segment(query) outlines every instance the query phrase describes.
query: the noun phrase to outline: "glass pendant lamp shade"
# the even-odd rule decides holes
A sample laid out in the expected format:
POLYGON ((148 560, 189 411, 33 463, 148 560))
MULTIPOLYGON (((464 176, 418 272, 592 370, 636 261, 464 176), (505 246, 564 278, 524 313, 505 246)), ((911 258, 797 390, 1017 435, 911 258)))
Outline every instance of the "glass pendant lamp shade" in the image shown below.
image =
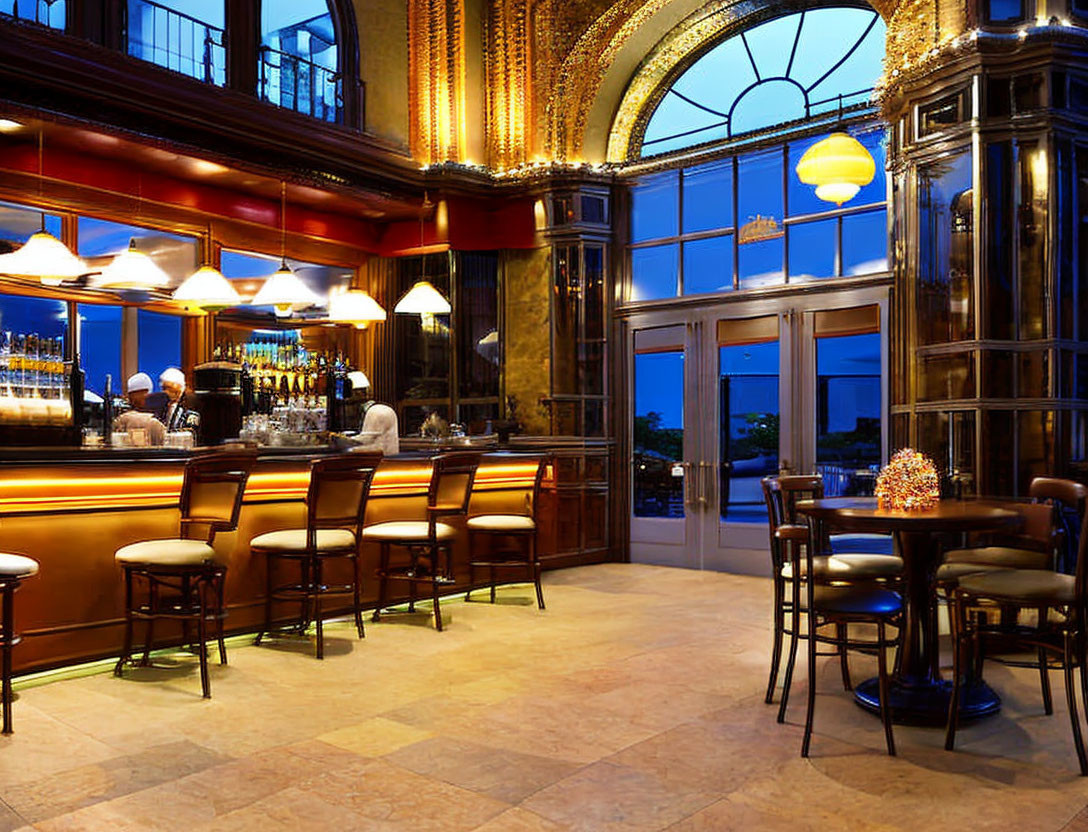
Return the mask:
POLYGON ((73 279, 87 273, 88 268, 84 261, 77 257, 59 240, 51 234, 43 230, 32 235, 27 242, 16 251, 0 256, 0 272, 14 276, 39 278, 44 285, 59 285, 65 279, 73 279))
POLYGON ((284 260, 280 269, 268 278, 250 303, 256 306, 274 306, 276 316, 285 317, 290 316, 295 308, 301 308, 320 303, 320 298, 305 285, 299 277, 292 272, 284 260))
POLYGON ((362 325, 372 322, 378 322, 387 320, 387 313, 367 292, 359 290, 348 290, 330 296, 328 320, 337 323, 346 323, 362 325))
POLYGON ((136 248, 134 239, 128 249, 115 257, 96 280, 95 284, 100 287, 110 289, 143 290, 166 287, 171 279, 149 256, 136 248))
POLYGON ((395 312, 401 314, 442 315, 451 313, 451 307, 449 302, 430 282, 421 280, 415 283, 412 287, 398 302, 394 308, 395 312))
POLYGON ((816 186, 815 194, 820 199, 840 205, 856 196, 860 189, 872 181, 875 174, 875 163, 870 153, 858 140, 843 132, 836 132, 807 149, 796 166, 796 172, 801 182, 816 186))
POLYGON ((240 296, 227 279, 216 269, 210 266, 202 266, 185 280, 173 293, 173 300, 194 305, 206 310, 221 309, 237 305, 240 301, 240 296))

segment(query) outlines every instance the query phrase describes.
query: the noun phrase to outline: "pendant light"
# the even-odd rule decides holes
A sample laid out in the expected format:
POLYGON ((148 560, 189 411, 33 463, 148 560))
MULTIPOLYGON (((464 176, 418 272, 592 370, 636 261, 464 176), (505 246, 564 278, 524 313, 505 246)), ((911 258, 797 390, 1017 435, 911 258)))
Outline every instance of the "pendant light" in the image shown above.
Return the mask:
MULTIPOLYGON (((190 275, 177 287, 172 296, 175 301, 200 308, 209 313, 240 304, 240 295, 219 270, 206 263, 190 275)), ((208 235, 208 249, 210 254, 212 236, 209 224, 208 235)))
POLYGON ((815 193, 819 199, 840 205, 856 196, 860 189, 872 181, 875 174, 875 163, 869 151, 856 139, 844 132, 835 132, 808 148, 796 166, 796 172, 801 182, 816 186, 815 193))
POLYGON ((168 286, 170 280, 169 275, 158 266, 151 257, 136 248, 136 239, 132 238, 128 249, 119 254, 104 268, 99 277, 95 279, 95 285, 104 289, 144 291, 168 286))
MULTIPOLYGON (((14 276, 38 278, 43 285, 58 286, 66 279, 78 278, 88 272, 88 266, 60 241, 46 230, 45 214, 43 210, 40 230, 31 236, 23 246, 13 252, 0 256, 0 272, 14 276)), ((38 196, 41 203, 43 188, 43 132, 39 129, 38 144, 38 196)))
MULTIPOLYGON (((426 279, 426 254, 422 254, 424 273, 421 277, 397 303, 394 308, 394 312, 400 314, 418 314, 422 317, 449 314, 451 310, 451 306, 448 300, 426 279)), ((425 192, 424 200, 420 215, 420 249, 424 249, 424 213, 431 204, 425 192)))
POLYGON ((332 322, 337 323, 354 324, 356 328, 362 329, 372 322, 381 322, 387 320, 387 312, 366 291, 349 289, 330 295, 328 319, 332 322))
POLYGON ((273 306, 277 317, 290 317, 295 309, 314 305, 320 302, 320 298, 306 286, 296 274, 288 267, 285 256, 286 242, 286 204, 285 181, 281 180, 281 266, 274 274, 267 278, 261 288, 251 301, 252 306, 273 306))

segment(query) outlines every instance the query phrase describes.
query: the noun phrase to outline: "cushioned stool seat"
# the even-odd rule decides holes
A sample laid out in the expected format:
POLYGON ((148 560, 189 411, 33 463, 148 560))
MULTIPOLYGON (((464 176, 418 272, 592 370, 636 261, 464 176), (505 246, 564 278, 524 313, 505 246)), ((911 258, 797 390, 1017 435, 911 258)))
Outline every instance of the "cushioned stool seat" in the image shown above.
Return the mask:
POLYGON ((535 529, 536 525, 532 517, 521 515, 514 515, 495 514, 491 515, 480 515, 467 519, 467 526, 470 530, 489 531, 499 532, 504 531, 516 532, 521 531, 531 531, 535 529))
MULTIPOLYGON (((902 559, 894 556, 871 554, 845 554, 829 556, 816 556, 812 557, 814 573, 822 579, 829 580, 858 580, 896 577, 902 573, 904 566, 902 559)), ((791 561, 782 565, 781 574, 785 579, 793 579, 793 566, 791 561)), ((807 560, 800 559, 801 574, 805 574, 807 560)))
POLYGON ((1005 567, 996 565, 979 563, 959 562, 961 563, 945 563, 938 567, 936 574, 936 583, 941 584, 952 584, 957 582, 964 576, 1003 570, 1005 567))
POLYGON ((1010 569, 964 576, 959 582, 959 587, 974 596, 979 597, 1021 602, 1026 606, 1039 605, 1063 605, 1075 603, 1075 576, 1044 570, 1010 569))
POLYGON ((999 546, 988 546, 975 548, 946 551, 944 558, 945 564, 958 563, 967 563, 991 565, 1009 569, 1046 569, 1050 566, 1051 554, 1047 552, 999 546))
MULTIPOLYGON (((305 552, 307 548, 307 530, 303 528, 269 532, 258 536, 251 541, 251 547, 282 552, 305 552)), ((356 544, 355 534, 346 529, 321 529, 316 531, 315 540, 317 551, 335 551, 353 549, 356 544)))
POLYGON ((213 547, 203 541, 190 539, 175 538, 143 541, 125 546, 115 552, 115 560, 119 563, 171 566, 199 565, 214 560, 215 554, 213 547))
MULTIPOLYGON (((363 535, 364 539, 379 541, 417 540, 425 544, 429 539, 429 525, 427 521, 388 521, 364 527, 363 535)), ((456 529, 451 525, 437 521, 434 525, 436 540, 452 540, 456 535, 456 529)))
POLYGON ((0 577, 9 578, 20 578, 27 577, 37 574, 39 570, 39 565, 37 561, 22 555, 6 553, 0 553, 0 577))

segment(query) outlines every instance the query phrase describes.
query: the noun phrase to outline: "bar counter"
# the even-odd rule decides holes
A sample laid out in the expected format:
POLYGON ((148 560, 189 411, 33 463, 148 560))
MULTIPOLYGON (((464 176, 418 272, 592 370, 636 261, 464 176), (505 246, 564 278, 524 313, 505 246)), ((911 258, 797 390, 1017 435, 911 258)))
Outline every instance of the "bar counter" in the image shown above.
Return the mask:
MULTIPOLYGON (((123 589, 121 571, 114 562, 114 551, 130 542, 177 536, 179 498, 184 462, 195 452, 166 449, 95 449, 23 448, 0 450, 0 551, 21 553, 40 561, 41 573, 25 582, 17 602, 17 626, 24 636, 14 655, 16 674, 118 655, 123 637, 123 589)), ((485 448, 472 495, 469 514, 522 510, 532 486, 533 464, 525 457, 543 453, 550 457, 539 509, 539 554, 545 569, 601 561, 611 558, 608 515, 609 443, 546 437, 521 438, 501 448, 485 448)), ((326 447, 272 448, 260 451, 246 490, 238 531, 217 536, 215 546, 228 562, 226 593, 228 633, 254 632, 263 615, 264 559, 250 557, 249 540, 266 531, 305 526, 305 498, 312 458, 334 452, 326 447)), ((385 459, 375 477, 367 509, 367 523, 423 517, 433 454, 443 448, 409 450, 385 459)), ((363 603, 371 608, 376 603, 378 546, 368 543, 363 545, 363 603)), ((457 582, 450 594, 467 588, 468 537, 462 530, 454 546, 457 582)), ((181 634, 164 625, 156 629, 156 646, 180 643, 181 634)), ((277 606, 276 617, 286 621, 298 612, 285 604, 277 606)), ((329 583, 337 581, 339 562, 330 565, 329 583)))

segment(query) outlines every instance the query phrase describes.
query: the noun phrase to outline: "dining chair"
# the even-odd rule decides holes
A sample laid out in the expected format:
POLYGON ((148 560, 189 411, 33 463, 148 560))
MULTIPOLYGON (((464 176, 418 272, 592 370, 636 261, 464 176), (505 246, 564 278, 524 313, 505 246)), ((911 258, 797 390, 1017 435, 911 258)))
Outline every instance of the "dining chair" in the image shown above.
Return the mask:
POLYGON ((1053 713, 1048 673, 1051 656, 1056 656, 1063 673, 1072 734, 1081 774, 1088 776, 1088 764, 1077 707, 1073 669, 1079 666, 1082 701, 1088 702, 1088 673, 1085 629, 1088 570, 1088 512, 1082 516, 1074 575, 1047 569, 1008 569, 964 575, 951 593, 953 652, 953 687, 946 728, 946 749, 953 750, 958 726, 959 704, 964 686, 972 677, 968 648, 979 663, 986 656, 986 641, 998 641, 1003 645, 1037 649, 1045 713, 1053 713), (985 605, 1036 611, 1037 618, 1034 623, 1022 624, 1018 615, 991 623, 983 616, 968 616, 967 610, 985 605))
MULTIPOLYGON (((805 610, 800 597, 801 581, 794 578, 808 566, 808 560, 793 557, 808 548, 810 527, 797 517, 796 504, 801 499, 820 499, 823 494, 823 478, 819 475, 779 475, 762 478, 761 483, 767 509, 774 598, 773 603, 773 638, 771 664, 765 702, 772 705, 780 666, 784 638, 789 637, 788 654, 777 721, 785 720, 798 640, 806 638, 799 625, 799 617, 805 610)), ((819 542, 819 553, 812 553, 812 566, 817 582, 842 584, 872 580, 895 583, 903 571, 903 562, 898 556, 860 553, 829 555, 826 537, 819 542)), ((844 648, 835 652, 840 656, 844 687, 848 690, 852 688, 846 652, 844 648)))

